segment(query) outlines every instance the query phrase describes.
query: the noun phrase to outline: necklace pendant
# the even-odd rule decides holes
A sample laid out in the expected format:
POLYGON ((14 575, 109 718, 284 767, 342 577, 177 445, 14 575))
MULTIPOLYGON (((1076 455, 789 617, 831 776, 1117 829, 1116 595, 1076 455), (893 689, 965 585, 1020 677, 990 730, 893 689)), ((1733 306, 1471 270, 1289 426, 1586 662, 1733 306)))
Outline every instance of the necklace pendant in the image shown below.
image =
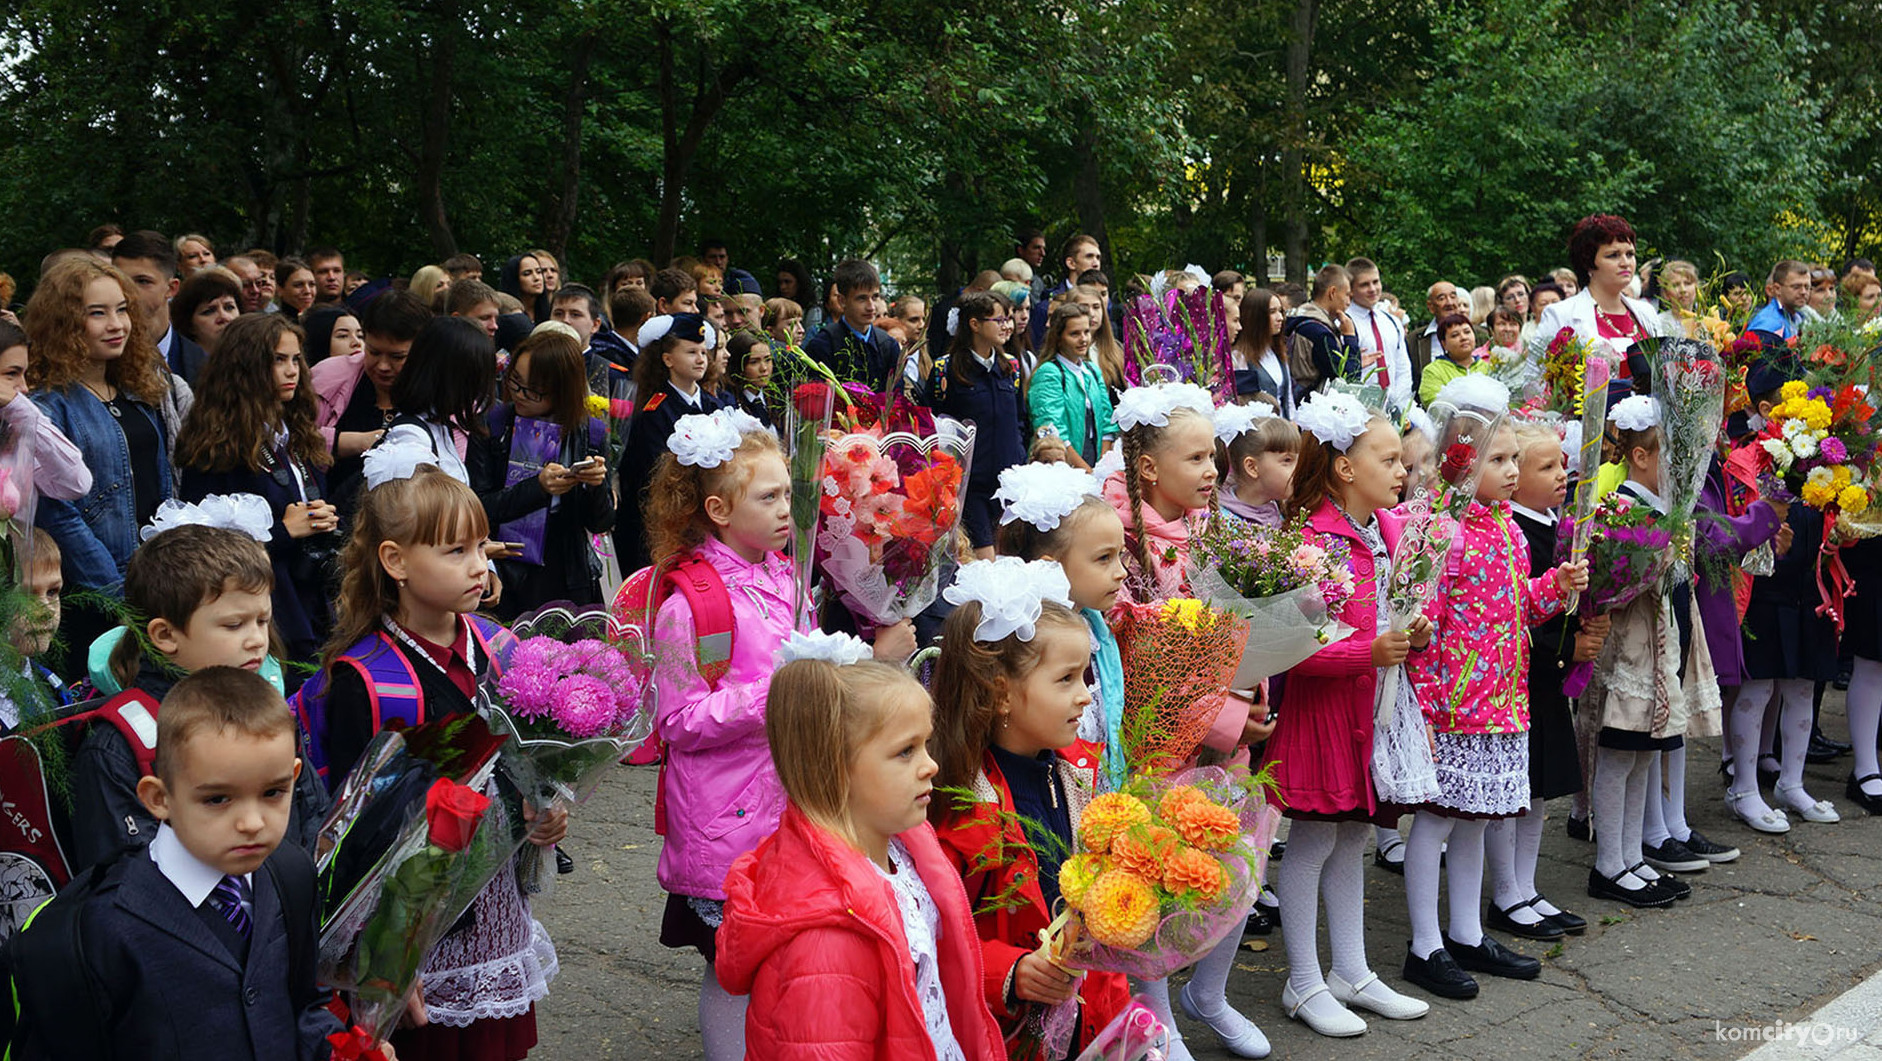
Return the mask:
POLYGON ((105 402, 105 407, 114 419, 121 419, 122 415, 121 409, 113 402, 105 402))

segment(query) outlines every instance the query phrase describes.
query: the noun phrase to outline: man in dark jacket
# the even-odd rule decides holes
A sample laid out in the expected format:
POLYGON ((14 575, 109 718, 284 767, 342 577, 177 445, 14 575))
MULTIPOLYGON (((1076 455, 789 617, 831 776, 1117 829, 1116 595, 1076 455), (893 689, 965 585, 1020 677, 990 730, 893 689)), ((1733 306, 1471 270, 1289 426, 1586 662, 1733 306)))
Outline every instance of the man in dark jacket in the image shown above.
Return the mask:
POLYGON ((1313 279, 1310 301, 1296 309, 1286 322, 1285 333, 1306 338, 1312 349, 1312 360, 1320 381, 1338 378, 1357 381, 1360 377, 1363 361, 1363 352, 1355 337, 1354 325, 1345 312, 1351 301, 1351 279, 1345 267, 1330 263, 1317 272, 1313 279))
POLYGON ((874 326, 884 307, 880 278, 874 267, 865 261, 849 260, 838 264, 833 275, 842 308, 842 316, 826 325, 805 343, 805 351, 811 357, 829 367, 839 379, 864 383, 886 393, 892 380, 900 378, 901 347, 896 340, 874 326))

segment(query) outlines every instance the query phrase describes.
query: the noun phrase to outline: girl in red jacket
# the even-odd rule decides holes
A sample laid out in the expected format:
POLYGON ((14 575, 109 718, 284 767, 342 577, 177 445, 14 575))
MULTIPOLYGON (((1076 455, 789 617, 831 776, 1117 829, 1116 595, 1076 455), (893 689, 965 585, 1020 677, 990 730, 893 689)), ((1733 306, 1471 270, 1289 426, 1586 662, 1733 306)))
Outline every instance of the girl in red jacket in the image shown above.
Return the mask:
POLYGON ((726 880, 727 900, 714 969, 727 992, 752 995, 745 1017, 747 1056, 768 1059, 994 1061, 1005 1054, 982 992, 981 953, 962 882, 925 819, 937 766, 925 748, 933 730, 933 707, 925 690, 905 671, 869 660, 870 647, 849 635, 792 635, 780 651, 781 667, 771 680, 765 731, 788 802, 778 831, 734 864, 726 880))
POLYGON ((1100 748, 1077 740, 1079 722, 1092 697, 1083 676, 1090 660, 1090 631, 1068 604, 1069 584, 1057 563, 1005 557, 963 565, 945 597, 957 606, 946 622, 935 677, 936 731, 931 743, 939 766, 929 818, 963 878, 981 943, 984 994, 1014 1059, 1053 1061, 1079 1053, 1128 1000, 1124 976, 1114 973, 1079 974, 1056 964, 1038 936, 1053 920, 1060 863, 1070 854, 1083 808, 1093 795, 1100 766, 1100 748), (1077 1033, 1069 1049, 1047 1059, 1038 1039, 1048 1010, 1077 1000, 1077 1033))

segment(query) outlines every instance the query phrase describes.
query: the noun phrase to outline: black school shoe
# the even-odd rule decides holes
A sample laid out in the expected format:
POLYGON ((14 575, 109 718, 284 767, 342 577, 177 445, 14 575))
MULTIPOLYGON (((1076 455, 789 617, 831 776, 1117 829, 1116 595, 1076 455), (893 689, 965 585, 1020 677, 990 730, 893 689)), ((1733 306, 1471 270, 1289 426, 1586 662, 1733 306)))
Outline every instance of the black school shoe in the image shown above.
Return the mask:
MULTIPOLYGON (((1568 935, 1581 935, 1585 933, 1587 926, 1586 920, 1570 912, 1558 908, 1558 913, 1545 916, 1545 920, 1554 923, 1568 935)), ((1538 895, 1530 900, 1531 904, 1542 901, 1543 897, 1538 895)))
POLYGON ((1587 888, 1589 897, 1619 902, 1638 908, 1663 908, 1673 904, 1676 898, 1672 892, 1660 886, 1660 880, 1647 882, 1645 887, 1631 890, 1604 876, 1597 869, 1591 868, 1587 888))
POLYGON ((1444 948, 1451 953, 1461 967, 1470 971, 1504 978, 1530 980, 1539 977, 1540 963, 1538 959, 1511 951, 1486 934, 1477 946, 1467 946, 1444 936, 1444 948))
POLYGON ((1560 940, 1566 933, 1564 928, 1547 917, 1538 914, 1540 921, 1528 924, 1517 921, 1512 916, 1514 911, 1530 907, 1536 900, 1532 899, 1517 903, 1506 909, 1491 905, 1485 917, 1485 924, 1489 928, 1518 937, 1546 941, 1560 940))
POLYGON ((1640 872, 1646 863, 1640 863, 1627 870, 1640 879, 1647 880, 1650 887, 1659 887, 1670 893, 1676 901, 1690 898, 1692 889, 1689 884, 1670 874, 1664 874, 1651 881, 1640 872))
POLYGON ((1646 863, 1663 873, 1700 872, 1711 866, 1709 861, 1701 857, 1676 838, 1670 836, 1658 846, 1647 845, 1642 848, 1646 863))
POLYGON ((1590 843, 1594 837, 1590 819, 1579 819, 1571 816, 1566 819, 1565 829, 1568 836, 1572 839, 1590 843))
POLYGON ((1882 779, 1882 774, 1872 774, 1859 778, 1851 777, 1846 786, 1846 796, 1863 808, 1869 815, 1882 815, 1882 796, 1872 796, 1862 791, 1862 786, 1866 781, 1882 779))
POLYGON ((1265 906, 1257 902, 1252 908, 1246 922, 1244 935, 1269 936, 1280 924, 1280 913, 1278 908, 1265 906))
POLYGON ((1819 765, 1833 762, 1847 752, 1843 745, 1818 736, 1812 738, 1806 753, 1806 763, 1819 765))
POLYGON ((1466 1000, 1475 998, 1479 992, 1479 985, 1446 949, 1441 947, 1426 958, 1416 957, 1409 945, 1402 975, 1406 981, 1431 993, 1447 999, 1466 1000))
POLYGON ((1680 842, 1692 853, 1714 864, 1733 861, 1740 857, 1741 852, 1738 848, 1714 842, 1696 830, 1689 830, 1689 836, 1680 842))
POLYGON ((558 875, 572 874, 576 868, 573 859, 557 845, 554 849, 555 859, 558 875))

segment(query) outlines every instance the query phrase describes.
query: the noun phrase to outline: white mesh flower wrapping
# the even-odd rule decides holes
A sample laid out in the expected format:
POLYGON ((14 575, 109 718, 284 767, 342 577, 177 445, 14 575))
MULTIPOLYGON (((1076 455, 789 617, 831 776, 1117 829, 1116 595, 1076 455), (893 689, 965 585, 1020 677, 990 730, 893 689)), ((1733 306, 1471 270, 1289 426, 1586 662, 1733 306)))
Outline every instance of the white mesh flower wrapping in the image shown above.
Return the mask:
POLYGON ((272 539, 274 519, 267 500, 251 492, 224 495, 209 495, 196 504, 166 498, 140 533, 141 540, 147 541, 166 530, 187 525, 202 525, 237 531, 265 544, 272 539))
POLYGON ((1052 561, 1025 561, 1009 556, 969 563, 959 568, 954 584, 944 591, 943 598, 958 606, 973 601, 981 606, 981 617, 973 633, 976 642, 993 643, 1015 635, 1022 641, 1031 642, 1046 599, 1072 608, 1069 583, 1061 567, 1052 561))
POLYGON ((1056 529, 1062 520, 1081 505, 1086 497, 1099 495, 1099 481, 1092 473, 1061 463, 1026 463, 1008 467, 999 474, 999 486, 992 497, 1004 505, 1001 525, 1022 519, 1043 533, 1056 529))
POLYGON ((1351 395, 1334 391, 1323 391, 1312 395, 1298 408, 1295 419, 1299 427, 1312 433, 1318 441, 1329 444, 1342 453, 1347 452, 1355 440, 1366 430, 1373 415, 1363 403, 1351 395))
POLYGON ((1121 430, 1130 430, 1143 425, 1163 427, 1168 425, 1170 416, 1177 408, 1189 408, 1206 417, 1213 417, 1215 409, 1213 398, 1206 389, 1191 383, 1162 383, 1129 388, 1120 396, 1113 417, 1121 430))
POLYGON ((1660 408, 1657 399, 1644 395, 1631 395, 1618 402, 1608 413, 1608 420, 1623 430, 1638 431, 1651 429, 1660 425, 1660 408))
POLYGON ((731 418, 716 412, 712 414, 690 414, 679 418, 673 432, 668 438, 667 447, 681 465, 712 469, 731 459, 742 440, 742 434, 731 418))
POLYGON ((1124 468, 1124 460, 1122 454, 1122 446, 1114 445, 1100 456, 1093 468, 1093 473, 1102 484, 1110 475, 1122 472, 1124 468))
POLYGON ((1470 410, 1488 413, 1501 413, 1509 408, 1510 388, 1493 377, 1479 373, 1471 373, 1452 380, 1441 388, 1432 404, 1434 410, 1446 406, 1453 410, 1470 410))
POLYGON ((810 659, 823 660, 839 666, 862 662, 872 658, 872 648, 858 637, 845 633, 807 632, 793 631, 780 646, 775 655, 776 665, 780 667, 793 661, 810 659))
POLYGON ((367 450, 363 457, 363 476, 369 489, 375 489, 389 481, 411 478, 420 466, 429 465, 437 466, 439 459, 430 446, 413 438, 395 434, 385 442, 367 450))
POLYGON ((1276 416, 1275 412, 1262 402, 1253 402, 1246 404, 1228 404, 1216 409, 1213 414, 1214 433, 1217 439, 1225 445, 1230 444, 1241 435, 1252 429, 1256 422, 1276 416))

